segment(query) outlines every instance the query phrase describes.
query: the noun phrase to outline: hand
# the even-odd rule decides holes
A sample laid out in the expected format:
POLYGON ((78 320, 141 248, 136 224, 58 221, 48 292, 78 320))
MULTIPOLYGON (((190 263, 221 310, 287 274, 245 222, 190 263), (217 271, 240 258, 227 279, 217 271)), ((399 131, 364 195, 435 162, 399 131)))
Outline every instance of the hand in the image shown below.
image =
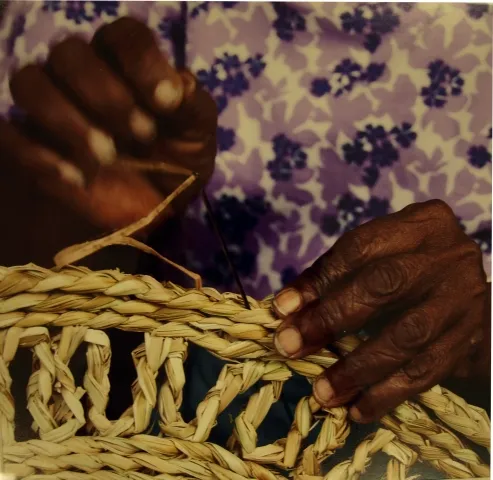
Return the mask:
POLYGON ((28 65, 13 75, 10 83, 13 99, 25 115, 25 121, 15 123, 0 120, 0 146, 2 170, 22 182, 11 189, 24 192, 16 202, 6 198, 10 208, 17 207, 19 202, 30 202, 25 210, 33 211, 37 206, 26 189, 39 186, 60 204, 60 209, 68 205, 81 217, 104 231, 118 229, 143 217, 179 185, 186 177, 174 175, 159 180, 121 168, 121 160, 143 158, 150 162, 172 163, 199 173, 201 182, 193 192, 185 195, 187 201, 212 174, 216 149, 215 135, 217 118, 215 103, 209 95, 197 85, 190 72, 176 70, 170 66, 158 48, 151 31, 141 23, 130 18, 122 18, 99 29, 90 45, 76 37, 68 38, 52 48, 45 65, 28 65))
POLYGON ((456 371, 473 368, 472 357, 490 326, 487 287, 480 248, 466 236, 450 208, 440 200, 409 206, 397 213, 371 221, 342 236, 331 249, 300 275, 294 283, 279 293, 274 300, 274 308, 283 321, 276 334, 276 346, 280 353, 291 358, 299 358, 315 352, 346 333, 377 326, 380 331, 324 372, 314 385, 314 396, 323 407, 333 407, 351 403, 350 414, 355 421, 364 422, 374 421, 409 398, 432 387, 456 371))

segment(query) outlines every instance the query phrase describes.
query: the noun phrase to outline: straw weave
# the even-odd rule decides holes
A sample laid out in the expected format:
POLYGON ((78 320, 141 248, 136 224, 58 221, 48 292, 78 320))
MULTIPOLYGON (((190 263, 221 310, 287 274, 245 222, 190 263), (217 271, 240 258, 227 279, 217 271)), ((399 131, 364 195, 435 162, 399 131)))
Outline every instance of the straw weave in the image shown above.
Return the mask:
MULTIPOLYGON (((489 449, 490 421, 485 411, 438 386, 419 396, 419 403, 406 402, 381 420, 381 428, 358 445, 351 458, 324 474, 321 463, 344 445, 351 431, 346 408, 321 409, 312 396, 299 399, 288 436, 266 446, 259 446, 257 433, 270 409, 280 399, 285 382, 296 372, 311 381, 339 358, 327 349, 300 360, 288 360, 276 354, 272 338, 279 323, 270 312, 270 298, 260 301, 250 298, 251 310, 246 310, 239 295, 206 288, 188 290, 171 283, 162 284, 148 276, 129 276, 117 271, 93 271, 80 267, 65 267, 56 272, 31 265, 0 269, 0 447, 1 471, 32 479, 167 479, 272 480, 292 477, 302 480, 355 480, 362 476, 377 451, 388 455, 387 478, 401 480, 412 477, 412 467, 418 459, 429 463, 449 478, 489 478, 489 468, 472 447, 473 443, 489 449), (111 328, 144 333, 145 342, 132 352, 136 380, 132 385, 133 404, 116 420, 109 420, 105 413, 110 393, 109 372, 112 350, 105 330, 111 328), (216 383, 197 407, 195 419, 187 423, 181 416, 187 351, 192 342, 226 361, 216 383), (37 439, 17 443, 14 426, 15 409, 9 366, 20 348, 30 348, 33 356, 32 371, 27 388, 27 407, 37 439), (226 448, 207 442, 219 416, 237 396, 255 385, 259 387, 234 421, 234 428, 226 448), (81 385, 76 384, 69 363, 79 347, 87 352, 87 368, 81 385), (313 445, 305 442, 315 425, 321 428, 313 445), (148 435, 157 415, 160 437, 148 435), (165 381, 161 386, 156 379, 163 370, 165 381)), ((341 351, 350 352, 361 340, 350 335, 336 343, 341 351)))

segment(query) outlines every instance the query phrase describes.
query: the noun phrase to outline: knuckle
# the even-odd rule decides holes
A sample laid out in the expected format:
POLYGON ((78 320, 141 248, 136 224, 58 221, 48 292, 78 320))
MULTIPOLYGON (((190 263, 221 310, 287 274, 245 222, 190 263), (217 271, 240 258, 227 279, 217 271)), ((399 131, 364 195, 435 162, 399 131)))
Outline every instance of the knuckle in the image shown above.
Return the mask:
POLYGON ((445 362, 444 356, 436 349, 430 349, 416 356, 414 360, 407 365, 403 367, 403 371, 410 382, 415 382, 421 380, 425 381, 429 377, 435 375, 437 371, 441 371, 445 362))
POLYGON ((307 290, 311 290, 315 298, 320 297, 332 286, 336 278, 341 274, 336 263, 335 265, 331 263, 331 252, 330 250, 321 256, 309 267, 305 270, 302 278, 305 280, 305 286, 307 290))
POLYGON ((449 218, 455 219, 455 216, 452 210, 448 205, 448 204, 443 201, 439 199, 433 199, 422 204, 422 207, 425 212, 434 217, 449 218))
POLYGON ((345 357, 346 363, 346 368, 345 372, 348 377, 351 377, 356 385, 363 385, 368 383, 368 372, 374 372, 379 370, 382 362, 381 354, 366 352, 363 354, 357 351, 345 357))
POLYGON ((316 293, 316 296, 321 296, 335 283, 337 279, 342 277, 345 272, 345 267, 334 254, 334 249, 330 249, 317 259, 310 267, 305 270, 307 279, 306 284, 312 283, 311 289, 316 293))
POLYGON ((321 326, 324 332, 326 332, 332 336, 336 335, 345 317, 341 302, 333 301, 328 301, 323 303, 319 309, 316 309, 316 314, 318 317, 318 322, 321 326))
POLYGON ((432 334, 432 330, 430 325, 430 321, 425 311, 414 311, 400 321, 396 323, 395 327, 391 335, 391 340, 398 350, 413 350, 427 344, 431 338, 432 334))
POLYGON ((333 248, 335 254, 339 256, 348 269, 351 269, 368 260, 371 254, 371 243, 362 233, 361 229, 357 228, 357 229, 345 233, 336 243, 333 248))
POLYGON ((428 225, 428 229, 434 232, 446 230, 448 233, 451 230, 457 233, 462 232, 453 210, 443 201, 438 199, 428 201, 414 204, 409 206, 405 209, 410 218, 428 225))
POLYGON ((377 263, 368 267, 368 273, 364 278, 365 288, 372 296, 388 296, 396 293, 402 290, 406 284, 407 276, 406 271, 401 262, 393 259, 390 259, 383 262, 377 263))
POLYGON ((349 265, 353 265, 355 260, 364 260, 368 255, 368 242, 366 242, 363 236, 357 231, 354 231, 349 233, 347 240, 351 247, 346 253, 346 257, 349 265))
POLYGON ((327 272, 319 258, 314 264, 309 267, 300 275, 296 281, 298 288, 311 298, 313 299, 320 298, 327 287, 329 279, 326 274, 327 272))
POLYGON ((388 382, 390 389, 395 392, 401 392, 408 391, 412 383, 412 382, 406 373, 403 368, 396 372, 396 373, 389 377, 388 382))
POLYGON ((401 208, 400 213, 413 214, 414 214, 419 211, 422 207, 422 203, 413 203, 406 206, 402 209, 401 208))

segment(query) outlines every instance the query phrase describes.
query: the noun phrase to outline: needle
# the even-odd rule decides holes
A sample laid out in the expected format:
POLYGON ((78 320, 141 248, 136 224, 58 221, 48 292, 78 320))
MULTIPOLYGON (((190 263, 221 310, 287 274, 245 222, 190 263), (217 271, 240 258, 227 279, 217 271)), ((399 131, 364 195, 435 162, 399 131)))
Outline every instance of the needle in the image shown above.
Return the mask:
POLYGON ((237 271, 232 260, 231 255, 227 247, 224 237, 221 232, 219 226, 215 220, 215 217, 210 203, 205 190, 202 190, 202 196, 207 212, 209 218, 214 231, 220 242, 222 249, 234 278, 237 285, 239 289, 244 303, 246 308, 250 310, 251 308, 246 294, 237 271))

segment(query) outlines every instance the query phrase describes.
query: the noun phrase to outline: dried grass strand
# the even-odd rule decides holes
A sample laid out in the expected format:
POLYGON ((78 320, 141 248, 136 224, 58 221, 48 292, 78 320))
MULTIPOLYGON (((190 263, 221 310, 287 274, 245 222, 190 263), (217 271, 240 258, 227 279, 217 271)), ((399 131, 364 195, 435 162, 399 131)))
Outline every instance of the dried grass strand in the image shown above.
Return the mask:
MULTIPOLYGON (((405 479, 418 456, 452 478, 488 477, 489 469, 467 444, 467 439, 489 449, 490 422, 486 413, 438 385, 419 397, 420 402, 438 417, 434 421, 418 403, 406 402, 381 421, 384 427, 359 445, 351 459, 341 463, 324 476, 320 464, 344 444, 351 430, 345 407, 322 411, 311 396, 299 399, 288 436, 267 446, 258 446, 257 432, 271 407, 279 400, 284 384, 296 372, 311 381, 339 359, 333 353, 323 350, 302 360, 288 360, 275 353, 273 335, 279 323, 270 312, 270 299, 259 301, 250 298, 251 310, 246 310, 239 296, 207 288, 187 290, 171 283, 162 284, 147 276, 130 276, 114 270, 94 272, 81 267, 65 267, 55 272, 31 265, 21 267, 0 267, 0 434, 4 469, 25 478, 117 478, 213 478, 228 480, 285 478, 272 470, 275 466, 291 470, 296 478, 307 480, 336 479, 355 480, 363 475, 373 454, 380 451, 388 455, 387 478, 405 479), (144 333, 144 343, 132 352, 136 380, 132 388, 133 404, 116 420, 108 420, 105 412, 110 393, 109 372, 112 351, 105 330, 110 328, 144 333), (184 367, 190 341, 226 361, 215 384, 197 407, 195 418, 186 423, 180 413, 186 380, 184 367), (39 440, 16 442, 14 432, 15 411, 9 368, 19 348, 30 348, 33 353, 33 366, 27 389, 28 407, 39 440), (236 419, 228 451, 207 441, 218 417, 237 396, 258 383, 259 388, 236 419), (71 359, 79 347, 86 351, 87 368, 81 385, 77 385, 70 369, 71 359), (146 435, 153 425, 153 412, 157 412, 159 428, 165 439, 146 435), (318 424, 320 431, 314 444, 304 445, 309 433, 318 424), (164 370, 166 379, 162 385, 157 384, 158 373, 164 370), (81 437, 75 434, 83 426, 91 436, 81 437)), ((352 335, 337 342, 338 349, 347 353, 358 347, 360 340, 352 335)))

